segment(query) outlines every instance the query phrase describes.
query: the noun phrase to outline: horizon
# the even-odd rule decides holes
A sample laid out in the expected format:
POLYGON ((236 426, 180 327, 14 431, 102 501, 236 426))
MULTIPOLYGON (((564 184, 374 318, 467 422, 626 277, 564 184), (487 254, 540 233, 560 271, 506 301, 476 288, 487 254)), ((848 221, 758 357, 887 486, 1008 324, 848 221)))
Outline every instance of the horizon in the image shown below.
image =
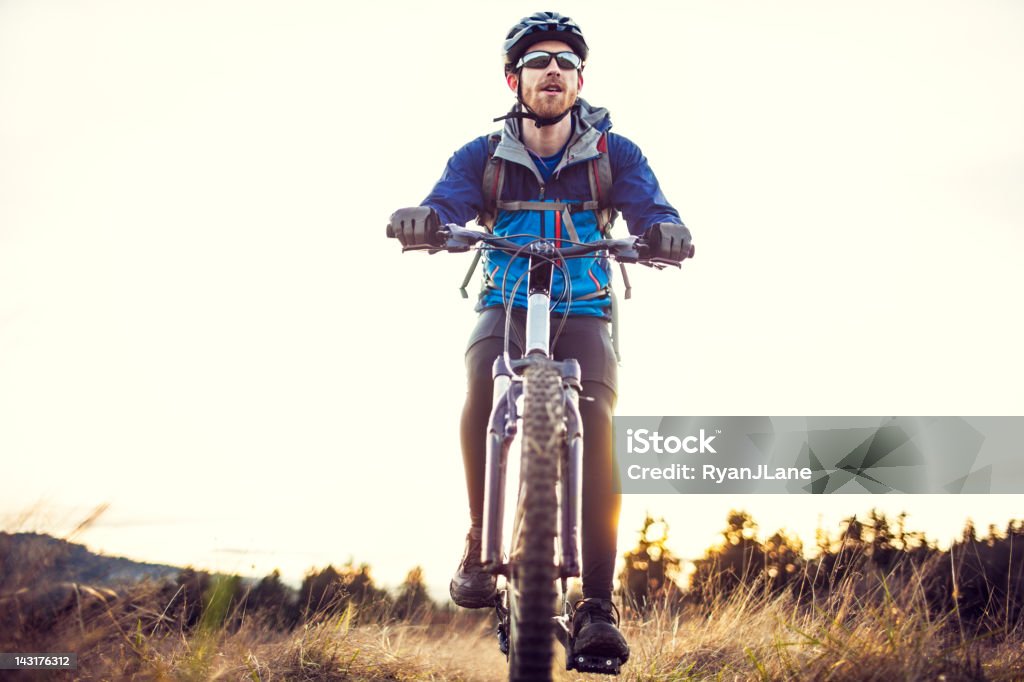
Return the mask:
MULTIPOLYGON (((417 567, 424 568, 424 583, 432 600, 440 604, 448 602, 447 581, 450 576, 445 573, 437 574, 438 561, 422 562, 404 567, 383 565, 353 552, 340 552, 336 559, 300 567, 301 560, 286 562, 287 570, 273 563, 273 557, 286 556, 286 552, 247 550, 242 551, 218 550, 201 550, 198 554, 207 556, 211 562, 207 565, 196 561, 157 560, 129 553, 105 550, 104 546, 115 547, 120 545, 95 545, 90 538, 90 529, 103 526, 104 511, 101 505, 87 514, 84 521, 68 521, 68 531, 62 535, 49 520, 39 525, 31 522, 33 518, 46 517, 40 510, 24 510, 20 524, 29 528, 11 530, 13 519, 0 517, 0 532, 38 534, 84 546, 92 553, 112 558, 123 558, 134 562, 160 565, 180 569, 191 568, 213 574, 237 575, 245 579, 258 580, 278 570, 282 582, 297 590, 306 575, 321 571, 330 566, 337 568, 367 566, 376 586, 393 592, 399 587, 408 573, 417 567), (224 554, 236 554, 247 558, 262 557, 258 564, 251 564, 251 570, 240 569, 239 558, 225 558, 224 554), (431 564, 435 571, 426 570, 431 564)), ((832 528, 816 525, 812 536, 794 533, 782 527, 777 528, 762 523, 755 512, 741 505, 736 511, 748 513, 758 527, 754 539, 763 542, 779 530, 800 543, 804 558, 812 559, 819 555, 816 539, 818 531, 824 529, 833 545, 841 539, 845 520, 854 516, 864 521, 872 508, 829 516, 835 521, 832 528)), ((974 524, 978 539, 986 538, 993 525, 998 536, 1005 537, 1007 528, 1013 521, 1024 521, 1024 514, 1010 515, 1002 522, 988 514, 981 522, 970 516, 965 517, 962 526, 955 530, 947 524, 948 533, 935 535, 915 525, 913 516, 908 514, 906 533, 923 533, 928 543, 945 552, 953 542, 959 540, 969 521, 974 524)), ((680 554, 679 544, 694 547, 693 542, 679 543, 679 527, 669 519, 665 519, 669 529, 665 545, 681 562, 678 578, 681 587, 686 590, 694 562, 722 544, 715 540, 696 553, 680 554)), ((644 518, 639 518, 635 528, 624 521, 620 521, 620 536, 615 574, 615 585, 622 569, 624 553, 636 547, 644 518), (627 527, 626 536, 633 540, 624 540, 623 531, 627 527)), ((876 504, 873 508, 879 510, 894 527, 899 515, 876 504)), ((713 535, 720 540, 728 521, 723 513, 719 530, 713 535)), ((855 500, 853 496, 842 496, 846 500, 855 500)))

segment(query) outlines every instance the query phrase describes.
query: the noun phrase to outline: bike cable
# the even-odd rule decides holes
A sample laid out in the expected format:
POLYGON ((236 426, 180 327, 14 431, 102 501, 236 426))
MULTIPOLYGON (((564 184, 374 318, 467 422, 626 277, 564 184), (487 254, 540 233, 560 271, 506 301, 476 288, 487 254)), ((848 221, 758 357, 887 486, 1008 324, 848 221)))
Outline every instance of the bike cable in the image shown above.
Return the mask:
MULTIPOLYGON (((510 331, 514 329, 511 325, 511 317, 515 296, 527 275, 535 269, 549 264, 560 272, 566 284, 561 295, 553 302, 549 312, 553 310, 555 306, 565 301, 568 293, 568 302, 555 335, 550 345, 552 349, 563 329, 568 316, 569 304, 571 304, 571 278, 567 267, 562 259, 540 254, 532 254, 541 260, 520 275, 512 285, 512 289, 507 298, 505 293, 507 289, 509 268, 505 269, 501 284, 502 298, 506 313, 504 354, 508 358, 510 331)), ((512 254, 512 258, 521 257, 522 252, 532 244, 541 239, 535 239, 521 247, 512 254)), ((523 343, 516 329, 517 338, 523 343)))

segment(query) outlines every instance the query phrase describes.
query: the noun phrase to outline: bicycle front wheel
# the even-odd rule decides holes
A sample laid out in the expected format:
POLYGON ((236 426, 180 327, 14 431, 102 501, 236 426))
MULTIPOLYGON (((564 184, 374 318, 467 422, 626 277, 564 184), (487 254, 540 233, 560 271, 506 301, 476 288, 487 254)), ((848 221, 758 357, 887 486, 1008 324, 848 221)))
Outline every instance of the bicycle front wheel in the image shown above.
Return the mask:
POLYGON ((512 534, 511 574, 509 582, 510 678, 513 682, 551 680, 554 639, 553 623, 556 569, 554 558, 557 512, 556 480, 559 457, 565 445, 565 407, 560 374, 554 367, 540 363, 527 368, 524 377, 524 400, 519 494, 512 534))

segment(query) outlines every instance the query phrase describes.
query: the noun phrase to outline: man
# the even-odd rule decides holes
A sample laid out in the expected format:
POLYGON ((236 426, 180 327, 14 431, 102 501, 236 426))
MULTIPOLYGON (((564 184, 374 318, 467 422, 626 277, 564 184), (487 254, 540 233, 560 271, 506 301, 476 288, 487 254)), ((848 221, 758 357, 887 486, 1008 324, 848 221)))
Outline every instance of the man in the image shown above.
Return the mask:
MULTIPOLYGON (((589 242, 603 238, 616 210, 622 212, 632 234, 645 236, 653 256, 680 262, 693 253, 690 235, 675 209, 668 203, 640 150, 630 140, 612 133, 608 112, 579 98, 588 47, 577 23, 554 12, 539 12, 518 22, 509 32, 503 47, 507 84, 518 100, 507 116, 500 136, 481 136, 455 152, 432 192, 420 206, 393 213, 388 229, 406 246, 432 243, 434 232, 445 223, 463 224, 475 217, 500 236, 529 234, 557 240, 589 242)), ((618 629, 611 598, 620 500, 613 492, 612 417, 616 394, 616 361, 609 334, 611 273, 605 258, 597 256, 568 261, 570 302, 563 274, 555 271, 551 287, 556 317, 569 310, 566 325, 551 347, 555 359, 575 358, 581 363, 583 395, 580 406, 584 429, 582 523, 583 601, 575 607, 572 627, 576 653, 628 659, 630 649, 618 629)), ((493 606, 497 580, 480 567, 487 428, 492 396, 491 365, 504 348, 504 302, 512 298, 514 313, 510 354, 520 356, 526 296, 525 285, 512 290, 525 269, 525 260, 490 251, 484 258, 484 287, 477 306, 480 317, 467 348, 468 391, 461 422, 461 442, 469 497, 471 522, 465 553, 449 588, 454 602, 469 609, 493 606)))

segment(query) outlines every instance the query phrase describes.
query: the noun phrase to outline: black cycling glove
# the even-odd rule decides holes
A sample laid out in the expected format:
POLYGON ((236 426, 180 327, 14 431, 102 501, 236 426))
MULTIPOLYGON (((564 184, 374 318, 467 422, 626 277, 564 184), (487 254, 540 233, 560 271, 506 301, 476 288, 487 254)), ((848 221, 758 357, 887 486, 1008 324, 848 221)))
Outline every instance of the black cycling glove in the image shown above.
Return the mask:
POLYGON ((649 228, 644 237, 650 249, 650 255, 654 258, 659 258, 679 262, 694 256, 695 251, 689 230, 683 224, 659 223, 649 228))
POLYGON ((391 215, 387 229, 387 236, 397 238, 404 247, 420 247, 437 246, 436 236, 440 226, 439 216, 433 208, 426 206, 416 206, 418 207, 403 208, 396 211, 391 215))

